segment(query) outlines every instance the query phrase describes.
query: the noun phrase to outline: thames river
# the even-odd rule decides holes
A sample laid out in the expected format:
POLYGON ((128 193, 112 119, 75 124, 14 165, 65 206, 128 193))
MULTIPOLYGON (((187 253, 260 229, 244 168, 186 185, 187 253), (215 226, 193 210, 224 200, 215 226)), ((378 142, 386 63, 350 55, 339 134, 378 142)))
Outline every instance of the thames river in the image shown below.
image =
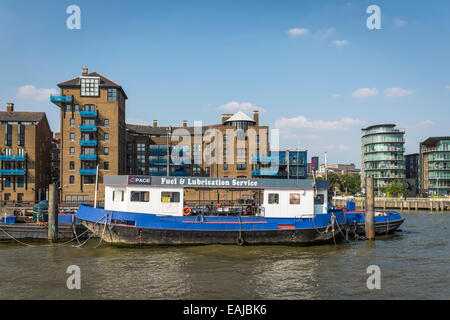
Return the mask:
POLYGON ((10 242, 0 242, 0 299, 450 299, 450 250, 449 246, 450 222, 450 213, 405 212, 406 221, 401 227, 401 231, 393 235, 378 237, 375 242, 361 241, 349 243, 303 247, 281 246, 211 246, 159 247, 139 249, 119 248, 99 243, 99 239, 92 239, 84 247, 75 247, 76 243, 57 247, 41 246, 30 247, 10 242), (381 289, 368 290, 366 283, 368 277, 367 268, 371 265, 379 266, 381 273, 381 289), (79 266, 81 273, 81 289, 68 290, 66 282, 69 275, 66 269, 72 265, 79 266))

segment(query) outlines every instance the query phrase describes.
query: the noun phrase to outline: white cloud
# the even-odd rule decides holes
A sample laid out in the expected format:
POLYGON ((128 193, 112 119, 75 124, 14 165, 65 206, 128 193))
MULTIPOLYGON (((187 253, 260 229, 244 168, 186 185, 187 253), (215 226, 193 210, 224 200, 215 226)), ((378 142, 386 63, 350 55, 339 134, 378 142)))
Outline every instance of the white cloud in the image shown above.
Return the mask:
POLYGON ((333 27, 331 27, 327 29, 319 29, 314 36, 316 38, 321 39, 325 39, 329 37, 333 34, 334 34, 335 28, 333 27))
POLYGON ((334 99, 338 99, 342 96, 340 94, 336 94, 336 93, 332 95, 332 98, 334 99))
POLYGON ((292 37, 304 36, 309 34, 311 32, 308 29, 304 28, 293 28, 288 31, 288 34, 292 37))
POLYGON ((242 111, 246 113, 250 113, 255 110, 260 110, 258 111, 264 112, 265 110, 264 108, 256 106, 249 102, 242 102, 232 101, 228 103, 220 106, 218 108, 224 111, 231 112, 233 112, 242 111))
POLYGON ((411 127, 414 128, 428 128, 434 126, 436 123, 433 121, 428 119, 423 121, 422 121, 411 127))
POLYGON ((450 85, 445 85, 444 88, 446 89, 450 89, 450 85))
POLYGON ((275 127, 277 128, 290 129, 288 128, 299 129, 311 129, 323 131, 327 130, 330 131, 341 131, 348 130, 350 126, 358 125, 359 126, 363 124, 362 120, 345 117, 339 120, 332 121, 316 120, 309 120, 303 116, 299 116, 292 118, 282 118, 275 121, 275 127))
POLYGON ((402 27, 406 25, 406 21, 399 18, 395 18, 397 19, 394 19, 394 22, 397 27, 402 27))
POLYGON ((385 96, 388 97, 400 97, 412 95, 413 91, 397 87, 392 87, 394 88, 389 88, 385 89, 385 96))
POLYGON ((363 98, 373 96, 375 96, 379 94, 379 91, 375 88, 360 88, 352 93, 351 95, 354 97, 359 98, 363 98))
POLYGON ((53 88, 37 88, 32 85, 27 85, 20 87, 18 90, 18 97, 22 99, 28 99, 38 101, 49 101, 50 97, 50 95, 55 95, 57 94, 57 90, 53 88))
POLYGON ((333 40, 332 42, 335 46, 340 47, 344 46, 349 44, 349 41, 347 40, 333 40))

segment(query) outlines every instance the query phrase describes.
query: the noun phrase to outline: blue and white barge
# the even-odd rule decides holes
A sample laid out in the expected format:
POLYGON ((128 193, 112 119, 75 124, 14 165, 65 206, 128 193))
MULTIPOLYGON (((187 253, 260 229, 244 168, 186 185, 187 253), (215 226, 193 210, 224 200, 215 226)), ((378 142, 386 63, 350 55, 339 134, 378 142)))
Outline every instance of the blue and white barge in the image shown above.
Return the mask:
POLYGON ((308 244, 339 241, 348 230, 348 224, 343 210, 328 210, 327 190, 329 185, 327 181, 226 178, 132 176, 105 176, 104 180, 105 190, 105 208, 99 208, 83 205, 79 207, 76 217, 83 225, 110 244, 137 245, 222 244, 308 244), (198 200, 188 200, 186 192, 198 192, 198 200), (226 200, 220 197, 221 192, 231 192, 232 196, 226 200), (217 200, 211 200, 211 194, 217 194, 217 200), (205 192, 209 192, 209 197, 205 201, 205 192))

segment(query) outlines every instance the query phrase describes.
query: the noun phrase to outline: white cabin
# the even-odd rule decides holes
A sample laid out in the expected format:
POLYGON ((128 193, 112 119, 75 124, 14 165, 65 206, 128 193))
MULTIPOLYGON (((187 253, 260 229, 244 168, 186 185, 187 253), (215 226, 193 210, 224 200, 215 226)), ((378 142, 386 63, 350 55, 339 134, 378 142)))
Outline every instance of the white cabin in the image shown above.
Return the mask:
MULTIPOLYGON (((105 190, 105 210, 177 216, 182 216, 185 205, 184 196, 184 188, 207 189, 258 190, 262 193, 261 203, 248 204, 237 201, 234 209, 253 206, 251 212, 255 215, 280 218, 289 217, 312 217, 318 214, 327 214, 327 197, 328 181, 318 181, 315 189, 312 180, 289 180, 259 179, 184 177, 158 177, 136 176, 108 176, 104 178, 105 190)), ((217 201, 217 214, 232 212, 234 208, 227 208, 217 201)), ((198 210, 203 210, 204 206, 200 201, 198 210)))

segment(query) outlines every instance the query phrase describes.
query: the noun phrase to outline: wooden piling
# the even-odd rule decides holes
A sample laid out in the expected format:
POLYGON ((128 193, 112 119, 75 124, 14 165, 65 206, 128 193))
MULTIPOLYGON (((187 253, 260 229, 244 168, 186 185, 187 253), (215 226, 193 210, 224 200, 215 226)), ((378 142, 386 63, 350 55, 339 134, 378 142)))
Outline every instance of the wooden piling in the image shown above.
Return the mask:
POLYGON ((366 183, 365 206, 365 228, 366 238, 369 240, 375 240, 374 223, 375 210, 374 201, 374 182, 372 177, 368 177, 366 179, 366 183))
POLYGON ((57 242, 58 238, 58 222, 57 201, 58 203, 57 190, 55 184, 50 184, 49 187, 49 196, 48 219, 48 240, 52 242, 57 242))

